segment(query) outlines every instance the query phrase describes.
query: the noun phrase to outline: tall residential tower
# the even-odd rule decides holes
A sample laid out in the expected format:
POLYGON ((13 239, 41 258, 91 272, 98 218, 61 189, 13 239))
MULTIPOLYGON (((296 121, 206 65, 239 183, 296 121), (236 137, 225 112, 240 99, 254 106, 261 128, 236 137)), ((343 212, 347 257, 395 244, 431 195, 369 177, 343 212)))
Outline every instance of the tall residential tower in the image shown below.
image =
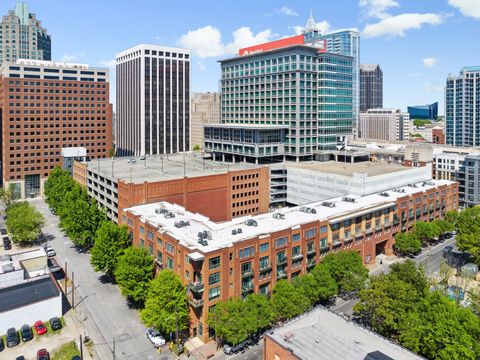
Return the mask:
POLYGON ((139 156, 174 153, 188 151, 190 146, 190 52, 184 49, 142 44, 116 54, 116 133, 117 155, 122 156, 139 156))
POLYGON ((14 63, 18 59, 51 60, 51 38, 46 29, 41 26, 41 22, 37 20, 35 14, 30 13, 28 7, 28 3, 17 3, 15 10, 10 10, 7 15, 3 16, 0 26, 0 65, 3 63, 14 63))
POLYGON ((470 67, 465 67, 460 71, 459 76, 449 75, 446 82, 445 95, 445 126, 446 144, 457 146, 473 147, 480 146, 480 66, 472 66, 470 67))
POLYGON ((365 112, 370 109, 374 109, 383 108, 383 72, 378 64, 362 64, 360 67, 360 112, 365 112))

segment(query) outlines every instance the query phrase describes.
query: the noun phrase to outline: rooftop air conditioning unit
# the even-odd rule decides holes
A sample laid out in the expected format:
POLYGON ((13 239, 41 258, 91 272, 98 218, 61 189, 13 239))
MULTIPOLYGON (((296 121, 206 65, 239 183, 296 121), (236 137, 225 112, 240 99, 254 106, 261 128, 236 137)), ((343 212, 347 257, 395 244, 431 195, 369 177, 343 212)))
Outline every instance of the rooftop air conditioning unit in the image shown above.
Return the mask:
POLYGON ((242 229, 240 228, 237 229, 237 234, 241 234, 242 233, 242 229))
POLYGON ((355 199, 351 197, 347 196, 346 196, 342 198, 342 201, 352 203, 356 202, 355 201, 355 199))
POLYGON ((322 201, 322 206, 329 207, 329 208, 333 208, 335 207, 335 203, 330 201, 324 201, 323 203, 322 201))
POLYGON ((237 233, 237 229, 233 229, 231 232, 232 235, 236 235, 237 233))
POLYGON ((385 197, 389 197, 389 194, 386 192, 382 192, 378 195, 385 197))

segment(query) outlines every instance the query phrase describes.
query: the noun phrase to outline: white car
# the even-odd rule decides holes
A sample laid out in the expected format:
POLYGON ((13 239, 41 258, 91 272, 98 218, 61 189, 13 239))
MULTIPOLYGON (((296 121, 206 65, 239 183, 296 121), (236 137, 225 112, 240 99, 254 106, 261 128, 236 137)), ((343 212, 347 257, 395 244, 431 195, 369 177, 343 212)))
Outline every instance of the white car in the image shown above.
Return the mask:
POLYGON ((49 247, 45 247, 44 249, 48 257, 52 257, 56 256, 56 253, 53 247, 47 246, 49 247))
POLYGON ((155 348, 158 348, 164 345, 165 345, 166 341, 165 340, 158 331, 157 331, 152 328, 148 328, 147 331, 147 336, 152 343, 154 344, 155 348))

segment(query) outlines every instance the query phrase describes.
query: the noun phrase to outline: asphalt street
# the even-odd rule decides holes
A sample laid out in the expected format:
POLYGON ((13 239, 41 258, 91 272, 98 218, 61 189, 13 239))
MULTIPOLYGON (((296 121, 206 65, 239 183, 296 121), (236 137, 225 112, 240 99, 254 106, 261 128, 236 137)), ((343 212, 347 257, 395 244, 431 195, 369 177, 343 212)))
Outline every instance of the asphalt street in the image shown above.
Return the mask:
POLYGON ((264 339, 260 340, 258 344, 251 346, 246 350, 237 354, 231 355, 226 355, 223 353, 212 358, 211 360, 258 360, 262 359, 263 349, 264 345, 263 344, 263 340, 264 339))
POLYGON ((118 360, 127 359, 135 360, 168 359, 174 358, 168 349, 159 354, 147 338, 145 328, 140 322, 137 311, 130 309, 117 286, 107 282, 102 282, 102 274, 94 271, 89 262, 90 255, 85 253, 78 253, 73 244, 62 232, 58 226, 59 219, 50 213, 48 206, 42 199, 36 199, 31 201, 46 218, 46 224, 43 230, 45 235, 50 235, 49 246, 53 246, 57 254, 56 259, 63 268, 67 262, 67 270, 69 277, 74 272, 76 299, 77 304, 76 308, 84 322, 87 334, 94 342, 94 347, 99 359, 114 359, 118 360), (112 350, 115 349, 115 358, 112 350))
MULTIPOLYGON (((455 249, 455 238, 453 237, 442 243, 432 247, 424 250, 420 255, 413 259, 416 263, 424 266, 427 275, 430 276, 434 274, 439 271, 441 264, 446 260, 444 260, 442 251, 445 246, 453 245, 455 249)), ((330 309, 338 313, 341 313, 348 317, 353 314, 353 309, 354 305, 358 302, 358 299, 354 299, 346 301, 341 299, 337 299, 336 305, 330 309)), ((375 272, 371 273, 371 275, 375 275, 381 273, 388 273, 390 267, 385 267, 375 272)))

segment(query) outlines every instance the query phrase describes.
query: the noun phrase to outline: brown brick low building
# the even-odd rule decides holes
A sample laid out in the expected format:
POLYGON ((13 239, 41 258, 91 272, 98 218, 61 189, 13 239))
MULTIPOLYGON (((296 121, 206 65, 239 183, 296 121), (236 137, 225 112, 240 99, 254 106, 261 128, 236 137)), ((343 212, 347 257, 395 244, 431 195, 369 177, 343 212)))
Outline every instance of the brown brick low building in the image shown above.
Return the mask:
POLYGON ((75 162, 74 167, 74 179, 86 187, 90 195, 97 199, 100 205, 107 210, 107 215, 117 223, 120 210, 133 206, 164 201, 185 207, 190 212, 197 212, 215 221, 225 221, 240 216, 261 214, 269 211, 269 169, 265 166, 257 166, 249 163, 223 164, 203 160, 200 154, 179 154, 166 157, 148 157, 143 160, 126 158, 100 160, 87 163, 75 162))
POLYGON ((270 295, 277 280, 284 278, 289 280, 312 269, 326 254, 349 249, 358 251, 365 264, 372 264, 378 254, 391 254, 395 235, 412 227, 416 221, 430 221, 444 216, 446 211, 456 209, 458 205, 458 185, 454 182, 442 180, 419 183, 389 191, 360 197, 343 197, 292 208, 284 208, 274 212, 234 219, 226 222, 216 223, 201 215, 186 211, 183 207, 164 202, 132 207, 126 210, 119 220, 120 224, 127 224, 133 235, 134 245, 146 248, 155 258, 159 270, 166 267, 174 270, 188 287, 191 307, 191 334, 205 340, 212 335, 207 326, 208 311, 220 300, 247 295, 252 292, 270 295))
POLYGON ((14 184, 18 196, 24 197, 39 196, 43 191, 43 184, 52 169, 61 163, 61 148, 82 147, 87 148, 87 158, 106 158, 112 145, 112 106, 109 102, 108 69, 91 68, 87 65, 62 63, 36 60, 18 60, 13 64, 4 64, 0 69, 0 118, 1 124, 2 172, 3 185, 14 184))

